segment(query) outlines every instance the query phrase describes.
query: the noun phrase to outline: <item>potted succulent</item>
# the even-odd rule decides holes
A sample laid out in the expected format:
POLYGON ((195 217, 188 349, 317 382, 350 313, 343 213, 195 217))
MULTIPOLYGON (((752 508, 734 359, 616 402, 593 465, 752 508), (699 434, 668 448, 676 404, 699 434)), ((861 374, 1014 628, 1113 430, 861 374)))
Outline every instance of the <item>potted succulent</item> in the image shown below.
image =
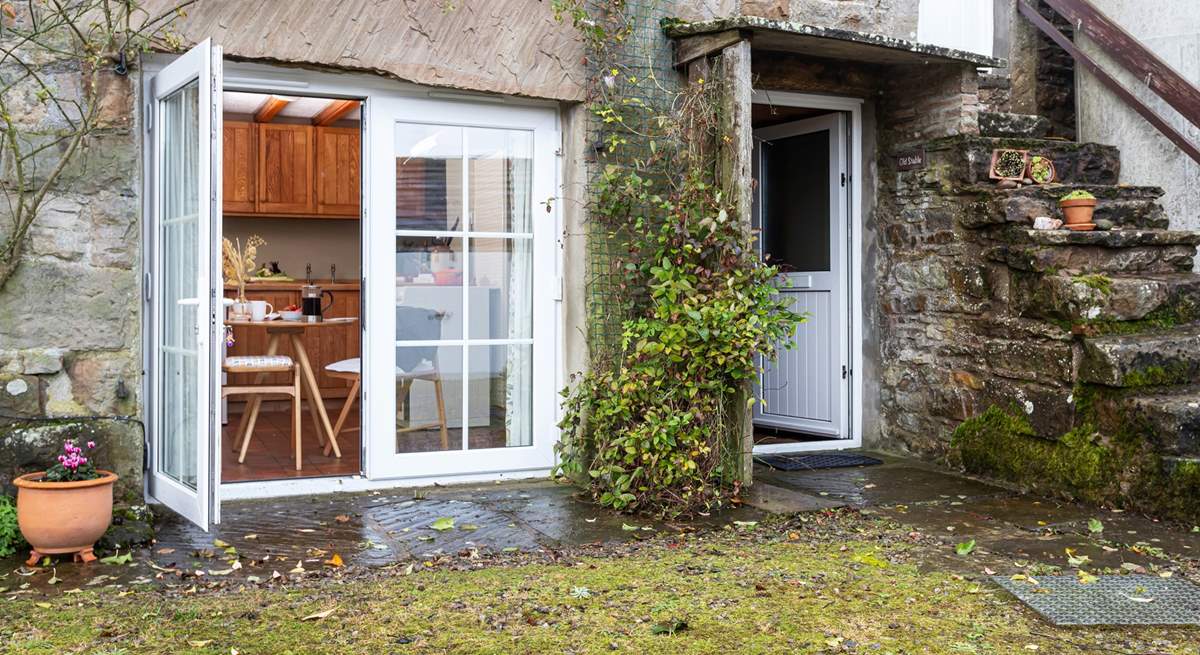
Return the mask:
POLYGON ((1094 229, 1095 225, 1092 221, 1093 212, 1097 202, 1094 195, 1084 190, 1075 190, 1061 197, 1059 203, 1065 217, 1065 227, 1072 230, 1081 231, 1089 231, 1094 229))
MULTIPOLYGON (((26 474, 15 479, 13 483, 18 489, 17 504, 18 527, 31 548, 31 554, 26 563, 32 567, 45 555, 72 553, 77 561, 90 562, 96 559, 93 550, 94 543, 104 534, 112 520, 113 502, 113 486, 119 477, 111 472, 97 469, 83 449, 70 440, 63 444, 63 451, 57 458, 58 462, 47 470, 26 474)), ((90 441, 85 444, 88 451, 95 449, 95 443, 90 441)))
POLYGON ((992 154, 992 158, 989 167, 989 178, 997 180, 1006 180, 1019 182, 1025 179, 1025 174, 1029 159, 1029 154, 1028 150, 1010 149, 995 149, 992 154))
POLYGON ((1056 174, 1055 168, 1052 160, 1047 157, 1041 156, 1032 156, 1029 161, 1028 169, 1025 176, 1037 184, 1047 184, 1054 181, 1056 174))

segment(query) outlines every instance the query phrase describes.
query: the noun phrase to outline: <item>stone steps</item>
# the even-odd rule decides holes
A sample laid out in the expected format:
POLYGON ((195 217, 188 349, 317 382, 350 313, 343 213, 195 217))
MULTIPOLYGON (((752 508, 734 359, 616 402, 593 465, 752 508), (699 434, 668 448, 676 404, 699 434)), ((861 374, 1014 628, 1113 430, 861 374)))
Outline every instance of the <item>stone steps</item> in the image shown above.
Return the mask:
POLYGON ((1082 351, 1077 375, 1080 382, 1121 388, 1180 385, 1200 383, 1200 325, 1189 324, 1169 329, 1128 335, 1111 335, 1082 338, 1082 351))
POLYGON ((1124 397, 1118 404, 1121 414, 1119 419, 1127 425, 1135 426, 1144 439, 1160 454, 1174 456, 1200 456, 1200 385, 1183 386, 1149 390, 1124 397))
POLYGON ((1054 163, 1058 180, 1065 184, 1115 185, 1119 182, 1120 164, 1119 150, 1113 146, 1091 143, 1081 143, 1057 139, 1005 138, 968 135, 959 135, 939 140, 925 146, 926 169, 941 167, 952 186, 963 188, 978 184, 994 189, 996 182, 989 177, 992 151, 999 148, 1029 150, 1031 154, 1049 157, 1054 163))
POLYGON ((1160 187, 1120 186, 1083 184, 1073 185, 1056 184, 1028 186, 1010 190, 997 189, 993 184, 976 187, 980 194, 980 200, 963 220, 967 227, 983 227, 991 225, 1014 224, 1032 225, 1033 219, 1040 216, 1063 218, 1058 203, 1060 198, 1075 189, 1085 190, 1096 196, 1098 202, 1094 212, 1094 219, 1110 220, 1117 228, 1166 229, 1169 223, 1166 214, 1158 200, 1165 193, 1160 187))
POLYGON ((984 137, 1011 138, 1025 138, 1040 139, 1045 137, 1051 132, 1051 124, 1049 120, 1041 116, 1028 114, 997 112, 980 112, 978 118, 980 135, 984 137))
POLYGON ((1196 248, 1200 243, 1200 232, 1146 229, 1079 232, 1064 230, 1035 230, 1011 225, 1002 235, 1002 244, 994 248, 992 257, 1019 271, 1053 274, 1062 271, 1077 273, 1163 273, 1186 272, 1192 269, 1196 248))
POLYGON ((1149 321, 1160 325, 1189 322, 1200 317, 1200 275, 1193 272, 1146 274, 1077 274, 1061 272, 1051 275, 1028 275, 1019 277, 1012 291, 1012 299, 1021 316, 1052 319, 1077 324, 1097 325, 1113 322, 1112 329, 1126 329, 1121 325, 1139 321, 1149 321))

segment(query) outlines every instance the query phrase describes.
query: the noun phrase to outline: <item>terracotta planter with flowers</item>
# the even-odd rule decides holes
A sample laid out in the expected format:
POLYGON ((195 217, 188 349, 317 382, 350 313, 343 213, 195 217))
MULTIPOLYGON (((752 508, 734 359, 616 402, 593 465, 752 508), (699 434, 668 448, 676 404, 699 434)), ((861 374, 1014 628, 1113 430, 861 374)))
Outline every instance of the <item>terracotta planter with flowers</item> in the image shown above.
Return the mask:
MULTIPOLYGON (((43 556, 72 553, 77 561, 90 562, 96 559, 92 549, 111 523, 113 506, 113 486, 119 477, 111 472, 96 469, 80 448, 67 440, 58 463, 46 471, 24 474, 12 482, 18 488, 17 505, 18 526, 32 550, 26 564, 34 566, 43 556)), ((95 447, 94 442, 87 442, 88 450, 95 447)))

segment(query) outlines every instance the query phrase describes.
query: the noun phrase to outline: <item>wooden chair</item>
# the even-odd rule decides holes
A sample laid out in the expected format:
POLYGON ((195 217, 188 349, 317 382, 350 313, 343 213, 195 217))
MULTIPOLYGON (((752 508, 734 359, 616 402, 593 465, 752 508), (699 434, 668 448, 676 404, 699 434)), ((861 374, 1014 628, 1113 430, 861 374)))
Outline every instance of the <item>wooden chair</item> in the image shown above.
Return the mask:
MULTIPOLYGON (((266 356, 235 356, 226 358, 222 367, 226 373, 271 373, 286 372, 292 374, 292 382, 288 385, 264 385, 224 386, 222 390, 222 398, 237 395, 283 394, 292 397, 292 426, 291 445, 294 450, 296 471, 302 470, 301 421, 301 397, 300 393, 301 375, 299 368, 288 355, 268 355, 266 356)), ((235 438, 235 448, 240 441, 240 451, 238 462, 243 463, 250 443, 256 416, 244 417, 239 427, 239 432, 235 438)), ((256 403, 252 411, 256 415, 259 407, 256 403)))
MULTIPOLYGON (((429 429, 439 427, 442 449, 447 451, 449 441, 442 380, 436 365, 415 367, 411 372, 398 368, 395 372, 397 383, 397 419, 401 417, 407 404, 412 383, 419 380, 432 382, 434 388, 438 422, 401 428, 397 428, 397 434, 429 429)), ((333 363, 324 367, 327 376, 352 381, 352 387, 333 427, 334 438, 340 435, 352 407, 357 398, 361 382, 361 361, 358 357, 333 363)), ((330 449, 328 443, 324 449, 327 455, 330 449)), ((359 428, 344 428, 349 432, 359 428)))

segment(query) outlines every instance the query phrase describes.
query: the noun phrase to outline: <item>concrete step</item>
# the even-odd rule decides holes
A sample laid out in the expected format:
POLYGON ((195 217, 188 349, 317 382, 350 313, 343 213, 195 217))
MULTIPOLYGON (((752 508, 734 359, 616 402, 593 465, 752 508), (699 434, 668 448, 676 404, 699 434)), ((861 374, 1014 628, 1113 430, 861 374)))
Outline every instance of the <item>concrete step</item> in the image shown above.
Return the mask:
POLYGON ((1150 229, 1136 229, 1082 232, 1063 230, 1036 230, 1013 226, 999 235, 1002 245, 995 247, 993 257, 1020 271, 1047 273, 1066 271, 1072 273, 1170 273, 1191 271, 1200 237, 1199 232, 1150 229))
POLYGON ((1078 381, 1120 388, 1180 385, 1200 382, 1200 325, 1189 324, 1169 329, 1141 334, 1089 337, 1082 339, 1082 352, 1078 373, 1078 381))
POLYGON ((1078 274, 1060 272, 1050 275, 1024 275, 1015 277, 1010 297, 1022 316, 1067 321, 1074 325, 1107 326, 1114 330, 1133 328, 1138 322, 1164 325, 1190 322, 1200 317, 1200 275, 1192 272, 1149 274, 1078 274))
POLYGON ((1170 223, 1158 199, 1165 193, 1161 188, 1117 185, 1069 184, 1031 185, 1009 190, 998 189, 993 185, 976 186, 981 199, 963 219, 966 227, 979 227, 1009 223, 1032 225, 1033 219, 1039 216, 1047 216, 1061 219, 1063 215, 1058 203, 1060 198, 1075 189, 1086 190, 1096 196, 1098 202, 1094 212, 1094 219, 1110 220, 1116 227, 1129 228, 1166 229, 1170 223))
POLYGON ((1045 137, 1051 132, 1051 124, 1049 120, 1041 116, 1036 115, 998 112, 980 112, 978 118, 980 135, 984 137, 1013 138, 1025 138, 1040 139, 1045 137))
POLYGON ((1117 185, 1121 166, 1119 150, 1113 146, 1053 139, 1008 138, 960 135, 937 140, 925 146, 927 170, 939 168, 954 187, 980 185, 994 190, 996 182, 988 177, 993 149, 1002 148, 1028 150, 1031 154, 1049 157, 1054 163, 1058 180, 1070 184, 1117 185))
POLYGON ((1178 387, 1158 388, 1135 393, 1118 401, 1123 414, 1120 418, 1127 426, 1138 431, 1160 454, 1176 456, 1200 456, 1200 385, 1187 385, 1178 387))

